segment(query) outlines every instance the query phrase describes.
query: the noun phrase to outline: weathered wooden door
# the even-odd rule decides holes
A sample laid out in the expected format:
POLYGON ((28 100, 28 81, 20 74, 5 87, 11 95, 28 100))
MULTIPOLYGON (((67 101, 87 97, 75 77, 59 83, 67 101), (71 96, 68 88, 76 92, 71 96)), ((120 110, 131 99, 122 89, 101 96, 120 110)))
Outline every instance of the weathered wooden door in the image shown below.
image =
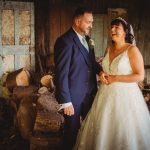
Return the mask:
POLYGON ((20 2, 0 1, 0 77, 4 72, 8 71, 12 71, 24 67, 28 68, 26 69, 34 70, 35 65, 35 61, 34 40, 34 6, 32 2, 20 2))

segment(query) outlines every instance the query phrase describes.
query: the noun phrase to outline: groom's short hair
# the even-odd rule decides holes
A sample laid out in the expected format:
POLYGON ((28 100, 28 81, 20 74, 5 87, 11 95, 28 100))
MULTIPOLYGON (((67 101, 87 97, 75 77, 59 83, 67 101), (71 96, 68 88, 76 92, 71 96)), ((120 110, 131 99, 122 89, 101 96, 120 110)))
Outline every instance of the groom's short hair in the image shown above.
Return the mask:
POLYGON ((84 13, 92 13, 92 9, 87 7, 78 7, 75 11, 73 16, 73 20, 74 19, 80 16, 84 15, 84 13))

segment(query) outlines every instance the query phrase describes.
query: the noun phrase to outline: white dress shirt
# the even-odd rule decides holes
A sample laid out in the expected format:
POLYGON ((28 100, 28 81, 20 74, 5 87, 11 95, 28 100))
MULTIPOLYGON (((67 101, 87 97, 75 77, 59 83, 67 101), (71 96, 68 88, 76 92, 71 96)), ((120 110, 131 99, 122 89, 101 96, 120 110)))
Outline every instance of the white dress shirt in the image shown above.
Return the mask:
POLYGON ((79 39, 82 44, 87 50, 88 52, 89 50, 88 44, 85 37, 85 36, 80 35, 74 28, 73 29, 77 35, 79 39))

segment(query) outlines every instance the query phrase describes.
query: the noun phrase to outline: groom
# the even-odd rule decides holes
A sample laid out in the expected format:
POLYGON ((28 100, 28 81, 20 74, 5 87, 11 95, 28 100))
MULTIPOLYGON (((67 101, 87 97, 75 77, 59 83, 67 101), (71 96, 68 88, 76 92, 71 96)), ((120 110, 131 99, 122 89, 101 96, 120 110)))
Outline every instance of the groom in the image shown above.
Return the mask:
POLYGON ((77 133, 80 126, 80 115, 84 119, 92 104, 95 95, 97 91, 97 87, 96 74, 98 74, 102 71, 102 67, 95 61, 94 49, 90 47, 89 42, 90 39, 88 35, 92 27, 93 19, 92 11, 88 8, 80 7, 75 12, 73 17, 73 21, 72 28, 64 34, 57 39, 54 48, 55 73, 56 95, 57 99, 61 105, 61 107, 64 111, 65 120, 64 135, 64 150, 71 150, 76 140, 77 133))

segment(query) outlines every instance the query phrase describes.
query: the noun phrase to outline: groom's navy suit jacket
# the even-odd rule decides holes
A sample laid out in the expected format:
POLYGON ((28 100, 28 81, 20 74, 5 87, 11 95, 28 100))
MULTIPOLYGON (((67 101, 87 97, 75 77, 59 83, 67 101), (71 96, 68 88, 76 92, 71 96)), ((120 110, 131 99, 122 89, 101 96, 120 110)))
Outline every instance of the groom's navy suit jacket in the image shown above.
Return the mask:
POLYGON ((96 94, 97 88, 96 73, 99 73, 102 69, 100 65, 95 61, 95 58, 94 49, 89 49, 89 53, 86 49, 81 43, 77 35, 73 29, 71 28, 70 30, 63 35, 57 39, 54 48, 54 53, 55 69, 56 77, 55 75, 56 93, 56 97, 59 102, 60 103, 64 103, 71 102, 75 105, 79 105, 84 101, 86 101, 87 95, 94 94, 96 94))

